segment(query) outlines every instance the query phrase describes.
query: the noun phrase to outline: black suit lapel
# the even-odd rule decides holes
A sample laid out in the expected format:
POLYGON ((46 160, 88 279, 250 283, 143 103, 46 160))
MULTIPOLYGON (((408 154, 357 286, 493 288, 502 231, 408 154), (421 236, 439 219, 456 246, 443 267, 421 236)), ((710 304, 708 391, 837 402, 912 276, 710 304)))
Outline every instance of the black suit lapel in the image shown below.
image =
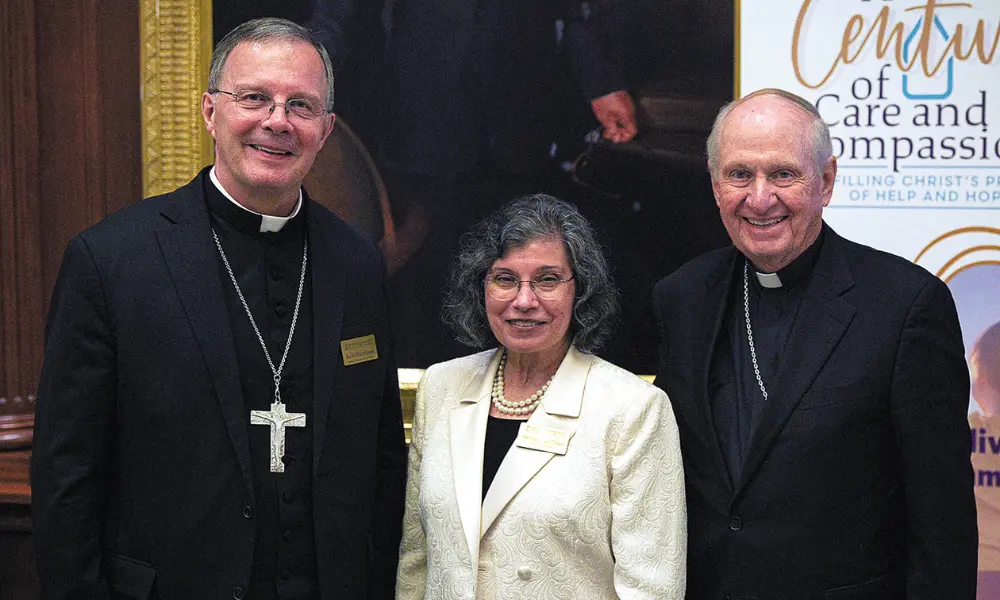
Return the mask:
POLYGON ((326 426, 331 404, 334 379, 337 368, 335 361, 340 354, 337 349, 341 336, 346 280, 346 271, 343 264, 344 252, 339 241, 330 235, 334 228, 324 226, 320 221, 329 217, 321 210, 310 210, 308 225, 309 245, 309 254, 312 265, 311 282, 312 280, 314 357, 313 474, 318 468, 324 446, 326 426))
POLYGON ((203 176, 177 191, 177 200, 163 210, 163 214, 173 225, 157 232, 157 238, 176 291, 180 299, 211 376, 236 456, 245 479, 248 497, 253 498, 253 488, 248 434, 249 416, 244 406, 233 338, 230 328, 216 256, 217 250, 213 244, 208 214, 203 193, 203 176))
POLYGON ((721 481, 725 481, 731 490, 733 485, 723 453, 711 408, 711 402, 709 381, 713 355, 723 330, 724 319, 726 318, 728 294, 738 254, 733 250, 721 264, 714 277, 710 276, 707 280, 704 294, 701 298, 694 322, 696 329, 700 329, 702 335, 696 338, 693 344, 692 365, 700 365, 700 371, 697 375, 696 401, 691 406, 697 413, 693 422, 699 424, 695 429, 704 435, 703 446, 709 448, 721 481))
POLYGON ((783 350, 783 357, 773 388, 768 390, 768 402, 752 435, 747 455, 736 490, 737 495, 755 473, 798 404, 827 361, 851 322, 856 308, 839 296, 854 284, 847 261, 843 253, 842 240, 831 230, 827 229, 824 243, 793 325, 787 347, 783 350))

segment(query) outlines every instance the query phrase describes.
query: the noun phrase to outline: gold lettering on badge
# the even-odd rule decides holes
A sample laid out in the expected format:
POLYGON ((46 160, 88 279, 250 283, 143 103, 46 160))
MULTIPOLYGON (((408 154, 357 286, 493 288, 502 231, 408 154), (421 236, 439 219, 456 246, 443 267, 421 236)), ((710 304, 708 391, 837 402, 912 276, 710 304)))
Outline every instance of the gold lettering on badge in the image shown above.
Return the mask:
POLYGON ((967 61, 975 55, 983 65, 992 63, 1000 42, 1000 24, 994 35, 991 45, 987 51, 985 25, 981 18, 974 27, 974 34, 966 34, 973 29, 958 22, 948 36, 948 42, 938 57, 931 57, 931 44, 935 31, 935 10, 942 8, 973 8, 971 2, 950 2, 944 3, 934 0, 904 9, 904 11, 923 11, 920 33, 908 62, 904 60, 905 26, 901 21, 890 24, 890 8, 884 5, 857 46, 853 47, 865 30, 865 20, 863 15, 855 14, 846 23, 841 41, 841 47, 823 78, 817 83, 808 82, 801 70, 801 63, 803 42, 801 34, 812 0, 804 0, 796 20, 792 42, 792 63, 796 77, 803 86, 812 89, 820 88, 831 79, 839 66, 854 63, 864 52, 875 34, 875 51, 878 59, 882 59, 892 50, 896 65, 902 72, 908 72, 919 62, 926 77, 934 77, 951 56, 960 61, 967 61), (963 47, 963 40, 969 38, 968 48, 963 47))
POLYGON ((340 341, 344 365, 348 366, 378 359, 377 347, 374 334, 340 341))
POLYGON ((530 425, 526 423, 522 423, 519 428, 519 434, 514 444, 519 447, 561 455, 566 455, 569 442, 573 435, 573 431, 567 431, 530 425))

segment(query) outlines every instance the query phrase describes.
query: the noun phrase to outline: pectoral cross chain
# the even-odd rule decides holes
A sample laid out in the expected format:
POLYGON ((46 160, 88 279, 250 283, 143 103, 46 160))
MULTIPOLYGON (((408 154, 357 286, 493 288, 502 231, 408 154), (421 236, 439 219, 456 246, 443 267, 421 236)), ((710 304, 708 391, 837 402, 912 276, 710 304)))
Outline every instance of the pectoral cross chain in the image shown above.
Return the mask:
POLYGON ((282 374, 296 326, 303 294, 308 254, 308 238, 303 242, 303 254, 296 301, 288 336, 279 365, 276 368, 270 354, 223 249, 218 236, 213 228, 212 233, 218 250, 228 273, 265 355, 273 376, 274 390, 274 400, 269 411, 251 410, 250 423, 254 425, 270 425, 270 471, 276 473, 284 473, 285 427, 306 427, 306 413, 287 413, 280 394, 282 374))
POLYGON ((286 412, 284 403, 277 401, 272 403, 270 411, 263 411, 255 410, 251 411, 250 423, 256 425, 270 425, 270 472, 284 473, 284 464, 283 459, 285 452, 285 427, 306 427, 306 413, 290 413, 286 412))

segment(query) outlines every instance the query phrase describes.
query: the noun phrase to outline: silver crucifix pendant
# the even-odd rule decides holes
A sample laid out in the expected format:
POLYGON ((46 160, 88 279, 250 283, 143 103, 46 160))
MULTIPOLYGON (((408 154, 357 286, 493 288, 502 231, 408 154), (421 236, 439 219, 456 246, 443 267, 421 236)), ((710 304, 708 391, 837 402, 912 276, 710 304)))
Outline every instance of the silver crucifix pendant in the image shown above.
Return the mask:
POLYGON ((306 427, 306 413, 287 413, 283 402, 277 401, 272 403, 270 411, 263 411, 255 410, 251 411, 250 423, 256 425, 270 425, 270 471, 280 473, 285 471, 283 459, 285 452, 285 427, 306 427))

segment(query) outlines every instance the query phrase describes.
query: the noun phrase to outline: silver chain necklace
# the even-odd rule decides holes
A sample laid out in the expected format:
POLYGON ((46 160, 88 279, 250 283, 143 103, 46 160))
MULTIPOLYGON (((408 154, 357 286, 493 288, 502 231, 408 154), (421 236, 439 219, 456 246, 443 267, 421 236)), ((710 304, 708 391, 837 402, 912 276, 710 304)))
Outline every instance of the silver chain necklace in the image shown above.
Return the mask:
POLYGON ((768 394, 763 383, 761 378, 753 340, 753 336, 750 318, 749 307, 748 280, 748 260, 745 259, 743 274, 743 285, 744 307, 745 320, 753 368, 758 385, 766 402, 768 398, 768 394))
POLYGON ((227 271, 263 350, 268 363, 272 372, 275 387, 274 398, 275 403, 281 403, 280 386, 283 368, 285 364, 296 326, 303 293, 307 262, 308 240, 304 240, 302 264, 297 294, 292 321, 280 364, 276 368, 263 338, 239 286, 226 255, 222 247, 218 236, 213 228, 212 234, 227 271))
POLYGON ((275 368, 269 352, 222 247, 218 236, 213 228, 212 234, 227 271, 259 341, 272 372, 275 389, 274 398, 269 411, 254 410, 250 411, 250 424, 255 425, 270 425, 270 472, 284 473, 285 427, 305 427, 307 415, 303 413, 288 413, 281 400, 280 389, 283 368, 285 364, 296 326, 303 293, 307 261, 308 239, 304 239, 302 264, 296 301, 289 333, 279 366, 275 368))

